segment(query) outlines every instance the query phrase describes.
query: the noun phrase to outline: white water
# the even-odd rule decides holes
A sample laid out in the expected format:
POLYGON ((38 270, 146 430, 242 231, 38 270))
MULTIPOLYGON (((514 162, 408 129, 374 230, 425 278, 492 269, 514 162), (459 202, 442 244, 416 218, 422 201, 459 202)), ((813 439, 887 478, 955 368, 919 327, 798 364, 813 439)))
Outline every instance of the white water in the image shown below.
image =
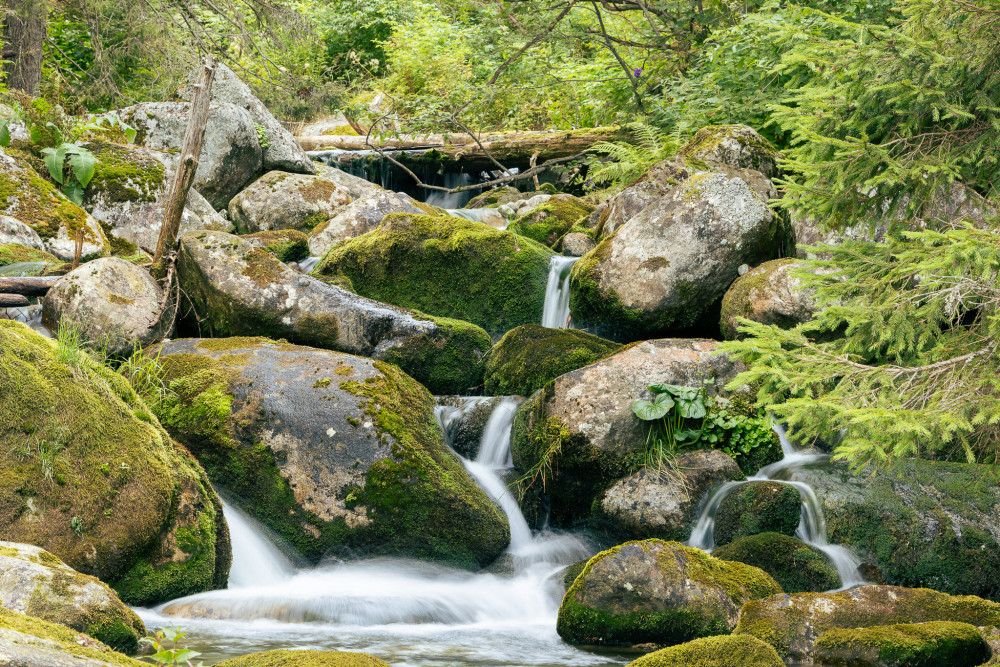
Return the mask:
POLYGON ((474 208, 472 209, 445 209, 445 212, 452 216, 483 223, 500 230, 506 230, 509 222, 496 208, 474 208))
POLYGON ((37 332, 49 338, 55 338, 53 332, 42 323, 42 305, 30 305, 28 306, 18 307, 0 308, 0 319, 8 319, 18 321, 24 323, 37 332))
POLYGON ((569 284, 571 267, 579 258, 573 257, 553 256, 550 261, 542 319, 542 326, 550 328, 569 328, 570 310, 569 306, 570 290, 569 284))
POLYGON ((312 272, 312 271, 322 258, 317 256, 310 256, 298 262, 298 269, 301 273, 308 274, 312 272))
POLYGON ((792 486, 798 490, 802 499, 801 519, 795 535, 807 544, 823 552, 829 557, 836 568, 841 580, 841 590, 867 583, 858 571, 861 561, 846 547, 830 544, 828 540, 824 513, 813 488, 802 482, 790 479, 797 468, 828 462, 827 454, 797 451, 790 441, 781 425, 775 424, 774 429, 780 440, 784 456, 781 460, 762 468, 745 482, 728 482, 713 490, 695 524, 688 545, 711 552, 715 547, 714 534, 715 517, 722 502, 735 488, 752 481, 773 481, 792 486))

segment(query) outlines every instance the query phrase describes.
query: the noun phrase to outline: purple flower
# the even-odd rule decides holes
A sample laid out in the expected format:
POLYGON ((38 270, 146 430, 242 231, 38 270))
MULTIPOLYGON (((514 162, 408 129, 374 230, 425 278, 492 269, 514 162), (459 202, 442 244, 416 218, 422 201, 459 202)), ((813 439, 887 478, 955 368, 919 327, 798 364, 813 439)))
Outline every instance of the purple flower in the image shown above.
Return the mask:
POLYGON ((635 67, 633 74, 634 78, 638 79, 642 73, 643 69, 642 67, 637 67, 636 69, 635 67))

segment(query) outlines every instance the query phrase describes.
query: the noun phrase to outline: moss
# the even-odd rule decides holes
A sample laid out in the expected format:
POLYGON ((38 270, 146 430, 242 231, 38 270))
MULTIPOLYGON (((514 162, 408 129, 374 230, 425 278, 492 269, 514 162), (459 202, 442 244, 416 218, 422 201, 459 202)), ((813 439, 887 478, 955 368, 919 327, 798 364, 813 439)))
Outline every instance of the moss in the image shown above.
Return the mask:
POLYGON ((155 202, 159 196, 165 196, 165 172, 163 164, 155 158, 133 148, 104 143, 92 143, 87 145, 97 158, 94 175, 85 192, 86 198, 100 196, 109 203, 124 202, 155 202))
POLYGON ((808 591, 824 591, 841 587, 841 580, 829 556, 793 537, 773 532, 766 532, 737 539, 712 551, 714 556, 723 560, 740 562, 760 568, 772 576, 787 594, 808 591))
POLYGON ((945 664, 951 667, 976 667, 990 658, 991 651, 976 627, 965 623, 938 621, 916 624, 902 624, 851 629, 832 629, 822 633, 816 641, 815 652, 822 664, 875 664, 885 667, 937 667, 945 664))
MULTIPOLYGON (((742 317, 747 318, 753 314, 753 304, 751 298, 755 291, 767 285, 774 272, 781 267, 796 262, 794 258, 785 258, 766 262, 753 269, 746 274, 738 278, 727 291, 723 299, 721 308, 720 329, 724 339, 731 340, 739 337, 737 318, 742 317)), ((798 323, 794 321, 784 322, 775 322, 781 326, 791 326, 798 323)))
POLYGON ((272 254, 278 260, 285 263, 300 261, 309 256, 308 237, 302 231, 287 229, 285 230, 268 230, 244 235, 240 238, 248 239, 260 244, 262 249, 272 254))
POLYGON ((13 243, 11 244, 0 244, 0 266, 6 266, 12 264, 23 262, 45 262, 54 265, 61 263, 59 259, 44 250, 40 250, 19 244, 13 243))
POLYGON ((554 248, 559 240, 579 222, 593 211, 593 207, 578 199, 569 195, 556 196, 512 222, 508 229, 513 232, 554 248))
POLYGON ((20 220, 34 229, 42 239, 54 238, 61 228, 72 231, 85 229, 85 240, 99 242, 87 225, 88 217, 84 210, 70 201, 52 184, 41 177, 26 163, 19 163, 15 166, 0 165, 0 212, 20 220))
POLYGON ((732 491, 720 504, 716 517, 714 532, 716 544, 723 545, 741 537, 767 532, 775 532, 787 535, 794 535, 800 521, 801 508, 801 498, 797 489, 791 485, 774 482, 755 481, 745 484, 732 491))
POLYGON ((465 208, 469 209, 482 208, 492 208, 524 198, 524 195, 516 188, 509 186, 505 186, 498 188, 489 190, 474 197, 468 202, 465 208))
POLYGON ((486 363, 485 392, 492 395, 518 395, 529 396, 548 382, 563 374, 595 362, 619 350, 621 345, 578 330, 549 329, 535 324, 526 324, 511 330, 491 350, 486 363))
POLYGON ((318 276, 342 275, 348 278, 359 295, 441 317, 460 319, 479 325, 492 335, 499 335, 518 325, 540 321, 543 304, 551 250, 508 231, 495 230, 483 224, 454 217, 393 214, 386 217, 378 228, 361 236, 343 241, 330 250, 315 271, 318 276))
POLYGON ((117 667, 140 667, 147 664, 127 657, 105 645, 95 641, 88 641, 78 632, 67 627, 8 610, 0 606, 0 629, 7 630, 39 638, 40 640, 56 643, 61 651, 83 659, 99 661, 103 664, 113 665, 117 667))
POLYGON ((774 649, 762 641, 750 636, 724 636, 705 637, 650 653, 630 663, 630 667, 784 667, 784 663, 774 649))
POLYGON ((731 137, 736 138, 736 134, 740 133, 736 140, 751 154, 744 159, 742 164, 732 166, 768 171, 773 168, 777 161, 778 153, 772 144, 755 132, 746 132, 746 126, 738 125, 703 126, 695 135, 678 153, 681 158, 699 168, 704 168, 704 159, 719 147, 722 142, 731 137))
POLYGON ((242 258, 247 264, 241 275, 248 276, 258 287, 266 287, 281 278, 285 268, 284 264, 263 248, 253 248, 242 258))
POLYGON ((389 667, 388 663, 364 653, 333 651, 298 650, 275 650, 241 656, 219 663, 215 667, 389 667))

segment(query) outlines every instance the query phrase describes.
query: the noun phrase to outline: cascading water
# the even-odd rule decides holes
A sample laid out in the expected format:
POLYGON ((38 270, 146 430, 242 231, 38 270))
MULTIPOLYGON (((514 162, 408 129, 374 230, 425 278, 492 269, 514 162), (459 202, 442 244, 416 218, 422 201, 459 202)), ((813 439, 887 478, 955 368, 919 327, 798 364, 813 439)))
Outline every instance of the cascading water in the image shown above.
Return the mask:
POLYGON ((445 209, 448 214, 452 216, 483 223, 500 230, 505 230, 510 222, 500 214, 497 208, 474 208, 472 209, 445 209))
POLYGON ((573 257, 553 256, 550 260, 544 303, 542 319, 542 326, 550 328, 569 328, 570 312, 569 304, 570 292, 569 284, 571 267, 579 258, 573 257))
POLYGON ((808 485, 794 479, 795 470, 806 466, 825 464, 830 459, 826 454, 796 451, 780 424, 773 427, 781 442, 783 459, 764 467, 744 482, 727 482, 714 489, 709 496, 692 530, 688 545, 710 552, 714 549, 714 530, 715 518, 722 501, 736 488, 752 481, 772 481, 790 485, 798 490, 803 501, 800 522, 795 535, 807 544, 825 553, 835 566, 841 579, 842 590, 867 583, 858 571, 861 562, 850 550, 840 545, 831 545, 828 541, 824 514, 814 490, 808 485))

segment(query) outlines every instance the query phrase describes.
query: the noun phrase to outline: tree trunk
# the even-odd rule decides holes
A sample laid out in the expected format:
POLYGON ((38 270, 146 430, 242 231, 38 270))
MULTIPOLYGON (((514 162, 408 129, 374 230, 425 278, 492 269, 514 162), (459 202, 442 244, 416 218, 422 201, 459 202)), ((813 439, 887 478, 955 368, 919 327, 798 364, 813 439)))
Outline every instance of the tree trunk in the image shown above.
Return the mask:
POLYGON ((45 0, 1 0, 4 13, 4 30, 2 56, 7 87, 33 96, 36 94, 41 77, 41 68, 46 31, 46 11, 45 0))

